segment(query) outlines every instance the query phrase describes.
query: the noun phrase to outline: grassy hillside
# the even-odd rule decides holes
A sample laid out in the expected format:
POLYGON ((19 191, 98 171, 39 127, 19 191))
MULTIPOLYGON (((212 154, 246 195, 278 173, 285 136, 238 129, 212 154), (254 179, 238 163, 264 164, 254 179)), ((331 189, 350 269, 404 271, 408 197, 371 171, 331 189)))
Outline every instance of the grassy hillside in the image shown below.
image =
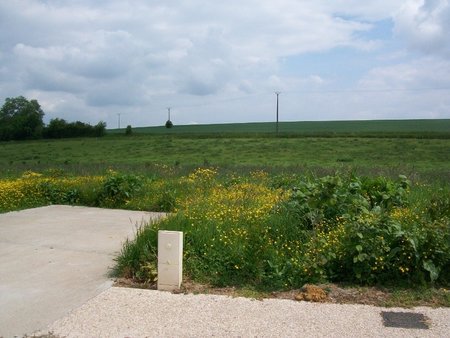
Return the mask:
MULTIPOLYGON (((359 121, 316 121, 294 122, 279 122, 279 132, 283 135, 317 135, 330 136, 342 134, 341 136, 349 135, 368 136, 372 137, 381 136, 427 137, 427 136, 450 137, 450 119, 441 119, 437 120, 381 120, 359 121)), ((264 123, 215 124, 203 125, 187 125, 177 126, 176 123, 173 129, 167 129, 163 126, 157 127, 149 127, 133 128, 133 132, 137 133, 156 134, 237 134, 267 134, 274 133, 276 129, 276 124, 271 122, 264 123)), ((110 129, 108 133, 124 133, 124 129, 110 129)))

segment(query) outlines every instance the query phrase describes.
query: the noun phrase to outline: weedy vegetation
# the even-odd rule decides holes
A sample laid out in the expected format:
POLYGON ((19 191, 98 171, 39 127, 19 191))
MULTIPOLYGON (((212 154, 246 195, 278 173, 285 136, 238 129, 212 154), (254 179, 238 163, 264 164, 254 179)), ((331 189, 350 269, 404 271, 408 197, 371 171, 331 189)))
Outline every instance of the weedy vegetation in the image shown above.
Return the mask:
POLYGON ((191 280, 214 286, 235 286, 262 291, 296 289, 307 283, 349 283, 353 285, 380 285, 393 287, 400 299, 419 297, 410 292, 406 297, 399 288, 403 286, 432 290, 431 286, 446 288, 450 287, 450 138, 428 138, 316 137, 266 137, 245 135, 213 137, 206 135, 140 135, 137 127, 131 135, 112 135, 99 139, 11 142, 1 144, 0 212, 52 204, 67 204, 170 212, 166 219, 140 227, 135 239, 126 241, 118 258, 113 274, 145 283, 154 283, 157 278, 157 233, 159 229, 183 231, 185 236, 184 264, 186 276, 191 280))
POLYGON ((259 171, 245 177, 233 175, 220 179, 214 169, 203 168, 180 179, 188 192, 187 197, 178 201, 176 212, 163 221, 149 225, 139 231, 135 245, 128 243, 118 260, 117 273, 133 278, 147 281, 154 275, 146 276, 147 267, 156 265, 157 230, 179 230, 185 233, 185 266, 190 278, 216 286, 238 285, 266 289, 297 288, 308 282, 348 282, 366 285, 389 283, 394 280, 398 283, 423 285, 429 283, 448 284, 450 263, 450 212, 449 190, 442 190, 435 194, 429 186, 413 186, 403 175, 396 180, 379 177, 374 178, 338 175, 321 177, 289 177, 287 185, 284 177, 270 177, 267 173, 259 171), (130 255, 138 258, 142 264, 131 267, 127 262, 130 255), (420 190, 423 199, 419 201, 411 198, 414 189, 420 190), (136 253, 141 237, 146 238, 142 253, 136 253))

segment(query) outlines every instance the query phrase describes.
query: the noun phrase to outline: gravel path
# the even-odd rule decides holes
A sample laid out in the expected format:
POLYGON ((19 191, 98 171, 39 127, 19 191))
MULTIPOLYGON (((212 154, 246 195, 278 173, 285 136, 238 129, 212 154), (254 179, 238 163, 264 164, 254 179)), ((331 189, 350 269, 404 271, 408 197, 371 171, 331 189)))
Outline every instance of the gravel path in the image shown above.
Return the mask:
POLYGON ((167 292, 113 287, 94 298, 67 316, 54 323, 47 329, 57 335, 71 337, 253 337, 408 337, 450 337, 450 308, 417 308, 409 310, 394 308, 386 309, 372 306, 356 305, 323 304, 274 299, 269 299, 264 301, 213 295, 172 294, 167 292), (384 327, 380 311, 410 312, 421 313, 430 319, 430 329, 408 329, 384 327))

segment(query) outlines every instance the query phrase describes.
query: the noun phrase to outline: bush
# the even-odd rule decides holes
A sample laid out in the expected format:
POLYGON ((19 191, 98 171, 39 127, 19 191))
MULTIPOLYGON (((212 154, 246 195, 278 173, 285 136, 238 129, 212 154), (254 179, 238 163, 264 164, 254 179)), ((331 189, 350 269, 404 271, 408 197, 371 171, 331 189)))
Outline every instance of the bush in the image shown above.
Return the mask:
POLYGON ((102 189, 99 195, 99 200, 98 205, 104 207, 118 207, 126 205, 132 199, 133 195, 137 193, 141 188, 143 184, 143 181, 141 177, 133 175, 120 174, 113 171, 109 171, 103 184, 102 189))
POLYGON ((395 206, 400 206, 404 205, 407 192, 410 184, 406 177, 402 176, 396 181, 387 180, 385 177, 374 178, 360 178, 352 176, 347 179, 342 178, 341 176, 336 175, 315 179, 303 180, 297 183, 293 190, 290 198, 283 206, 285 212, 296 215, 298 226, 307 229, 313 229, 319 226, 334 227, 341 218, 351 218, 375 208, 389 209, 395 206))
POLYGON ((128 135, 132 135, 132 127, 131 125, 127 125, 126 129, 125 130, 125 135, 130 136, 128 135))

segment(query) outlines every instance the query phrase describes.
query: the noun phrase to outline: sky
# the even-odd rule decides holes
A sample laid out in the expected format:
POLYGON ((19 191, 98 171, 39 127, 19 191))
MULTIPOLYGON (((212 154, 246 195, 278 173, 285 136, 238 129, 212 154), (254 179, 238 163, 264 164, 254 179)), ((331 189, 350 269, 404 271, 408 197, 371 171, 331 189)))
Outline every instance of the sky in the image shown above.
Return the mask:
POLYGON ((165 125, 170 107, 173 125, 275 121, 276 115, 276 90, 279 94, 279 120, 285 121, 450 118, 450 0, 277 0, 237 0, 218 1, 196 0, 0 0, 0 104, 8 97, 24 96, 29 99, 37 99, 44 111, 46 124, 53 118, 63 118, 70 122, 78 120, 94 124, 104 120, 108 128, 146 126, 165 125))

